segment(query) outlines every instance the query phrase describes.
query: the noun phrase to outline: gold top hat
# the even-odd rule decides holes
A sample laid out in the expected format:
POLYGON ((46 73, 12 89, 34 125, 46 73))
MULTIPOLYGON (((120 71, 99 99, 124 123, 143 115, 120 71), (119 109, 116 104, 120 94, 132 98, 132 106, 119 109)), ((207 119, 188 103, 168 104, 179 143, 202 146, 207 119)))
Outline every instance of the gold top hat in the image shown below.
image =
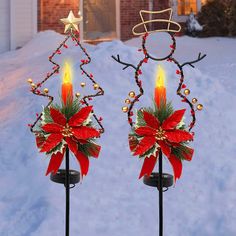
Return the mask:
POLYGON ((160 11, 150 11, 142 10, 139 12, 142 22, 138 24, 133 27, 132 31, 134 35, 142 35, 146 33, 159 32, 180 32, 181 30, 181 25, 176 22, 172 21, 172 17, 173 11, 171 8, 160 11), (166 13, 164 12, 169 12, 169 19, 154 19, 146 21, 145 22, 142 14, 144 13, 151 14, 157 14, 166 13), (150 31, 147 30, 146 24, 153 23, 155 22, 161 22, 168 23, 167 26, 167 28, 161 28, 150 31), (140 33, 135 30, 139 27, 141 26, 144 26, 144 30, 146 31, 140 33), (175 26, 177 26, 177 29, 174 29, 170 27, 174 25, 175 26))

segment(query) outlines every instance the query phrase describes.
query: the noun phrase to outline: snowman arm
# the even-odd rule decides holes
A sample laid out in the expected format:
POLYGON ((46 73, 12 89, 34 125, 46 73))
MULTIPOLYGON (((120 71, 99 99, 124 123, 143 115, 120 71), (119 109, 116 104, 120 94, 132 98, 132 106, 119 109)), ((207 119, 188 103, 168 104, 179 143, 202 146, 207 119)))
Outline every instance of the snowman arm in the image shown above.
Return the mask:
POLYGON ((137 69, 134 65, 124 62, 120 60, 120 56, 118 54, 116 59, 116 57, 112 55, 112 58, 119 63, 123 65, 124 65, 126 66, 122 69, 124 70, 128 68, 129 67, 131 67, 135 69, 136 71, 137 69))
POLYGON ((187 65, 189 65, 194 68, 195 66, 193 64, 198 62, 202 60, 202 59, 206 57, 206 54, 202 55, 200 54, 202 53, 199 53, 198 58, 195 60, 188 62, 186 62, 181 65, 182 68, 187 65))

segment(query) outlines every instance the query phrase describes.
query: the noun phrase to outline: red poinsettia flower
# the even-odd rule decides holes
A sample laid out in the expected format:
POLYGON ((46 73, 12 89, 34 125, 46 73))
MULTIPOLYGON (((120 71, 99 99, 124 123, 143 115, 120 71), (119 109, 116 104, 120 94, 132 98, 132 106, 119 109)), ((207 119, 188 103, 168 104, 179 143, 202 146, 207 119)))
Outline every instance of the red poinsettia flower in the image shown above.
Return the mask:
MULTIPOLYGON (((143 177, 145 175, 149 176, 152 172, 156 163, 159 151, 161 150, 169 160, 173 168, 175 180, 180 178, 182 170, 182 164, 181 160, 172 153, 172 148, 180 146, 182 142, 189 141, 193 139, 192 134, 184 130, 181 130, 176 128, 182 119, 185 112, 185 109, 181 110, 176 111, 160 124, 159 120, 153 115, 148 112, 143 111, 143 116, 146 126, 138 127, 133 131, 139 136, 141 136, 140 140, 131 135, 129 139, 130 148, 134 155, 143 155, 157 144, 158 148, 156 153, 150 156, 145 158, 144 162, 139 178, 143 177)), ((193 153, 193 149, 186 147, 186 152, 183 152, 183 157, 187 160, 191 160, 193 153)))
MULTIPOLYGON (((58 110, 54 108, 50 107, 50 114, 53 121, 52 123, 48 123, 42 126, 42 130, 49 134, 47 138, 43 136, 37 136, 36 139, 37 145, 41 152, 49 152, 62 142, 64 140, 66 144, 63 146, 62 151, 52 154, 46 175, 52 172, 55 174, 58 170, 62 162, 66 149, 66 145, 68 145, 68 147, 73 153, 78 161, 80 165, 82 177, 88 173, 89 165, 89 160, 87 156, 82 152, 78 149, 78 144, 84 144, 88 143, 88 139, 100 137, 100 133, 95 128, 84 125, 84 123, 88 118, 92 110, 92 106, 88 106, 81 109, 67 121, 64 115, 58 110)), ((93 143, 91 150, 88 150, 90 156, 97 158, 99 154, 101 147, 93 143)))

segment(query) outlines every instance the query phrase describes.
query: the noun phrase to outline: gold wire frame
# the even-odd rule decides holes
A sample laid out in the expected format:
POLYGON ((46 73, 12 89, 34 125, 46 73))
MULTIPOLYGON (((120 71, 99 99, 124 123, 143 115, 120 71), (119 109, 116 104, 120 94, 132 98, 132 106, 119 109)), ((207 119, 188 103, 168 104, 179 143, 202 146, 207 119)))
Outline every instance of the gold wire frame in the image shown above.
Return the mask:
POLYGON ((134 35, 142 35, 146 33, 161 32, 179 32, 181 31, 181 27, 180 24, 171 20, 172 18, 173 12, 172 8, 170 8, 160 11, 153 11, 141 10, 139 13, 140 17, 142 21, 142 22, 136 25, 132 28, 132 31, 134 35), (169 19, 157 19, 145 21, 144 20, 142 13, 155 14, 159 14, 164 13, 166 12, 170 12, 170 14, 169 19), (168 25, 166 29, 158 29, 150 31, 147 30, 146 24, 153 23, 155 22, 164 22, 168 23, 168 25), (143 25, 144 26, 145 32, 138 33, 134 31, 139 27, 143 25), (178 26, 178 29, 172 29, 170 28, 171 24, 178 26))

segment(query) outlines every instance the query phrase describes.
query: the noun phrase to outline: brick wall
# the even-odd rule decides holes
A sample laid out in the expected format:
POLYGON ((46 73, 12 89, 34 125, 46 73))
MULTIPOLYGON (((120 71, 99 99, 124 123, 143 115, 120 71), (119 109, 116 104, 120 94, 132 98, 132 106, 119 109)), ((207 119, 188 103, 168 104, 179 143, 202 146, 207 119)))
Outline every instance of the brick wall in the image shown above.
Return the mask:
MULTIPOLYGON (((154 11, 158 11, 163 10, 170 8, 170 1, 168 0, 154 0, 154 11)), ((163 22, 164 23, 157 22, 155 23, 153 23, 152 27, 155 29, 161 28, 164 29, 168 27, 168 24, 163 22)), ((169 18, 170 14, 168 11, 167 13, 163 13, 159 15, 160 18, 167 19, 169 18)))
POLYGON ((145 9, 148 10, 148 0, 129 0, 131 1, 124 0, 120 0, 120 13, 121 33, 121 40, 125 40, 129 39, 133 37, 132 30, 133 26, 141 22, 140 15, 139 17, 139 12, 141 9, 145 9))
MULTIPOLYGON (((141 22, 140 16, 139 15, 139 11, 142 10, 149 10, 149 0, 131 0, 129 1, 125 0, 121 0, 120 3, 120 11, 121 31, 121 40, 126 40, 131 38, 134 37, 132 33, 132 27, 141 22)), ((153 3, 153 10, 162 10, 170 7, 170 1, 168 0, 154 0, 153 3)), ((148 20, 148 16, 144 16, 144 20, 148 20)), ((140 27, 142 31, 142 27, 140 26, 140 27)), ((147 27, 151 27, 150 25, 147 27)), ((153 27, 155 27, 156 26, 152 26, 153 27)))
POLYGON ((154 5, 153 3, 154 7, 154 10, 162 10, 166 9, 170 7, 170 1, 168 0, 154 0, 154 5))
POLYGON ((65 18, 67 17, 70 10, 74 10, 73 11, 76 17, 79 10, 79 0, 59 0, 55 1, 49 0, 38 0, 38 29, 39 31, 50 30, 54 30, 60 33, 64 33, 64 28, 63 23, 59 22, 61 18, 65 18))

